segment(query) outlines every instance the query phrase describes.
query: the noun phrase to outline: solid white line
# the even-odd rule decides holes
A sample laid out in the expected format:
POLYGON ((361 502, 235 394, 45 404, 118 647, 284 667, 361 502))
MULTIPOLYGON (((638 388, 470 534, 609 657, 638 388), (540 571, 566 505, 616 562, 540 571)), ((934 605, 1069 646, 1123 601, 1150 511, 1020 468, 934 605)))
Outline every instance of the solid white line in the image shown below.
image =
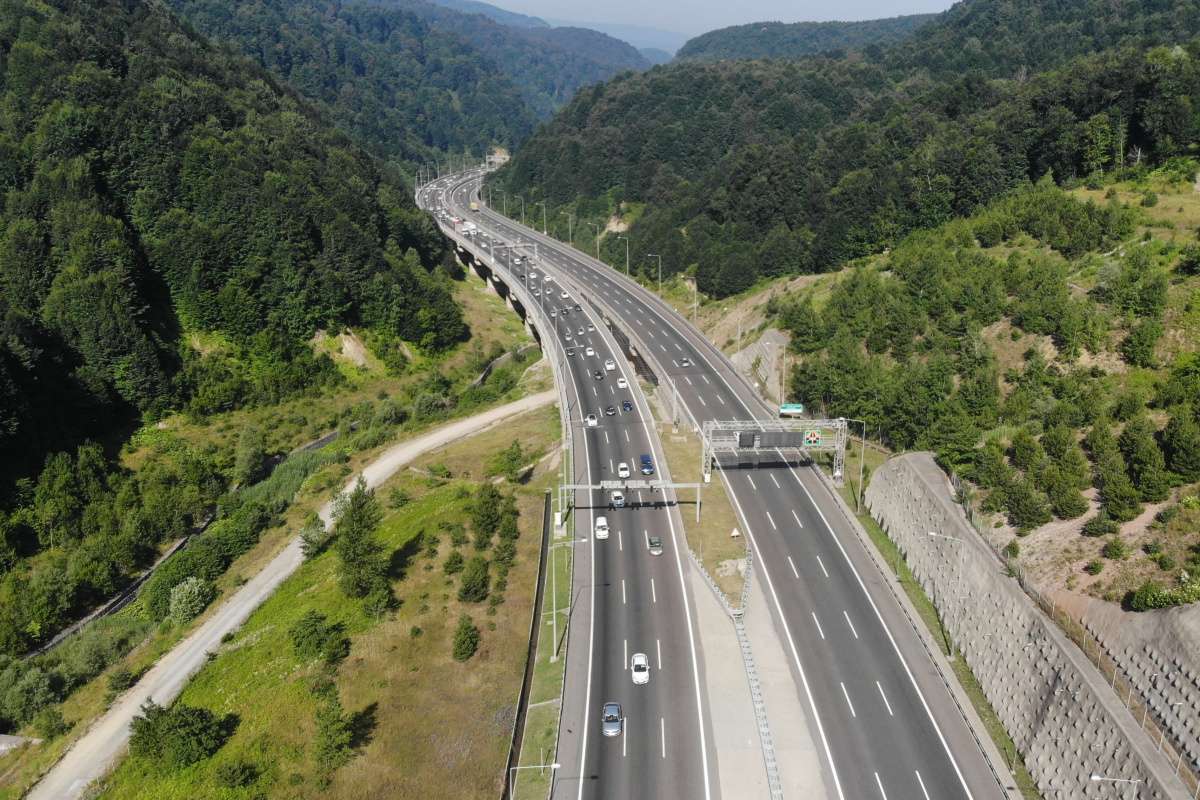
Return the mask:
POLYGON ((855 639, 859 638, 857 633, 852 622, 849 617, 847 611, 843 610, 843 614, 852 633, 855 639))
POLYGON ((794 508, 791 512, 796 522, 799 527, 803 528, 803 524, 797 514, 794 508))
POLYGON ((769 522, 774 530, 778 530, 777 526, 774 521, 772 516, 769 511, 765 512, 769 522))
POLYGON ((853 706, 847 690, 843 682, 839 682, 842 691, 845 699, 849 708, 852 717, 856 718, 856 713, 853 706))
POLYGON ((795 578, 798 579, 800 577, 792 559, 790 555, 786 558, 788 558, 788 562, 793 572, 795 578))
POLYGON ((623 642, 624 648, 623 669, 627 671, 629 667, 628 648, 628 643, 626 638, 623 642))
POLYGON ((877 679, 876 683, 880 694, 882 698, 886 708, 890 716, 894 716, 894 713, 890 704, 879 681, 877 679))
POLYGON ((830 577, 819 555, 816 556, 816 557, 824 575, 828 578, 830 577))
POLYGON ((652 593, 652 602, 655 603, 657 602, 655 583, 653 578, 651 578, 650 581, 652 593))
POLYGON ((622 603, 626 605, 626 593, 625 582, 623 578, 621 580, 622 603))
POLYGON ((923 794, 925 800, 930 800, 930 796, 927 791, 919 772, 919 771, 914 770, 917 779, 923 794))
POLYGON ((816 612, 811 612, 813 620, 822 639, 825 640, 825 636, 823 630, 815 613, 816 612))
POLYGON ((747 478, 751 486, 754 491, 757 491, 757 488, 754 482, 752 477, 748 474, 747 473, 747 478))
POLYGON ((778 490, 782 488, 779 483, 774 474, 770 474, 770 478, 778 490))
POLYGON ((664 760, 666 757, 665 728, 665 718, 661 717, 660 718, 661 751, 661 755, 664 760))
POLYGON ((880 778, 878 772, 875 772, 874 775, 876 782, 883 800, 887 800, 887 796, 885 792, 880 778))
MULTIPOLYGON (((627 750, 627 743, 629 732, 628 718, 626 718, 623 728, 622 743, 622 756, 626 758, 627 750)), ((582 786, 581 791, 582 793, 582 786)))

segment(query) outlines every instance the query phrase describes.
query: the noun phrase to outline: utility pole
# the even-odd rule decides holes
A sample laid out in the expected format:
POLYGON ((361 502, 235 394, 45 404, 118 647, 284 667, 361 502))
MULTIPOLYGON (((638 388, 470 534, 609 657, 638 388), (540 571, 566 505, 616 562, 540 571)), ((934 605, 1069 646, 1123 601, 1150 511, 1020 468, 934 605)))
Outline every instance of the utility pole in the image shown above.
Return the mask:
POLYGON ((622 239, 625 241, 626 257, 626 272, 628 277, 630 273, 630 251, 629 238, 624 235, 619 235, 617 239, 622 239))
POLYGON ((596 259, 598 262, 600 259, 599 247, 600 239, 600 226, 596 223, 588 222, 587 224, 595 229, 595 237, 596 259))
POLYGON ((543 208, 543 235, 547 235, 547 217, 546 215, 547 211, 546 202, 543 200, 539 201, 535 201, 535 205, 541 204, 543 208))
POLYGON ((560 215, 565 215, 568 217, 569 229, 569 244, 573 245, 573 227, 574 215, 567 211, 560 211, 560 215))
POLYGON ((517 196, 517 199, 521 199, 521 224, 524 225, 525 223, 525 200, 523 196, 517 196))
POLYGON ((649 258, 656 258, 658 261, 658 292, 661 297, 662 291, 662 260, 661 255, 649 253, 645 254, 649 258))

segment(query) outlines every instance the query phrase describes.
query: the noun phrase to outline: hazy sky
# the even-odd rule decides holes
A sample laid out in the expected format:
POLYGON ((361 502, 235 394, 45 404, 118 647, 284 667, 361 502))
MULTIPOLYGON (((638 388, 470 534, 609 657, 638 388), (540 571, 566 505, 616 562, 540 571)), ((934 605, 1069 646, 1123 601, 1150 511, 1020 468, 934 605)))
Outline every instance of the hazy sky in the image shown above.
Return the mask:
POLYGON ((778 20, 783 22, 870 19, 908 14, 941 11, 952 5, 952 0, 850 0, 834 4, 809 0, 748 0, 741 2, 726 0, 609 0, 602 2, 579 0, 489 0, 492 4, 518 12, 559 19, 640 25, 693 35, 720 27, 763 20, 778 20))

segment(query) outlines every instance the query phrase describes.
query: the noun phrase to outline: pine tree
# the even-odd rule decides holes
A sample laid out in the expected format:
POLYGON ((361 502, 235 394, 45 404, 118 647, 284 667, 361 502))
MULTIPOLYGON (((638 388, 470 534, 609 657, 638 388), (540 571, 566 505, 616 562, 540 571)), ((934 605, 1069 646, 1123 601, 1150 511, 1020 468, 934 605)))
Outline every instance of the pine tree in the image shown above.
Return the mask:
POLYGON ((1190 407, 1184 405, 1174 410, 1163 433, 1163 440, 1170 469, 1184 480, 1188 482, 1200 480, 1200 426, 1197 422, 1190 407))
POLYGON ((1154 438, 1155 429, 1152 422, 1144 414, 1136 417, 1128 423, 1119 440, 1120 448, 1127 462, 1130 477, 1142 500, 1148 502, 1157 502, 1166 498, 1169 488, 1169 484, 1166 473, 1165 459, 1154 438))
POLYGON ((383 548, 374 538, 374 532, 381 519, 381 512, 373 491, 367 488, 364 480, 360 477, 352 493, 337 505, 339 513, 335 524, 336 550, 340 559, 340 572, 339 581, 344 594, 353 597, 365 597, 373 590, 386 583, 387 564, 383 554, 383 548))
POLYGON ((478 629, 468 615, 462 614, 459 619, 454 637, 452 655, 456 661, 464 662, 470 659, 475 653, 478 647, 480 636, 478 629))

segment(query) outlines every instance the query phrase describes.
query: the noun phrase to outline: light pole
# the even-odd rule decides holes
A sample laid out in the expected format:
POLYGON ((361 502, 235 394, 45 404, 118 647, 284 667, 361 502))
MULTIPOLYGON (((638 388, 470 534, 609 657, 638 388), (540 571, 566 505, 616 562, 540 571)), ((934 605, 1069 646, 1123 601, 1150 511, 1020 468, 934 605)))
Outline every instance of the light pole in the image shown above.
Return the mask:
POLYGON ((542 201, 536 201, 534 205, 542 204, 543 212, 543 235, 547 235, 547 210, 546 203, 543 199, 542 201))
POLYGON ((856 494, 856 513, 860 513, 863 494, 863 488, 864 473, 866 429, 865 425, 865 421, 853 418, 845 418, 847 422, 856 422, 860 423, 862 436, 860 440, 860 470, 858 490, 856 494))
POLYGON ((519 770, 526 769, 537 769, 541 770, 550 769, 553 783, 553 772, 562 766, 558 763, 543 764, 516 766, 509 768, 509 784, 508 799, 512 800, 514 793, 514 773, 519 770))
POLYGON ((649 258, 656 258, 658 261, 658 292, 661 297, 662 291, 662 262, 661 255, 649 253, 645 254, 649 258))
POLYGON ((600 259, 599 247, 600 237, 600 226, 596 223, 588 222, 587 224, 595 229, 595 237, 596 259, 598 262, 600 259))
POLYGON ((625 241, 626 257, 626 272, 628 277, 630 273, 630 259, 629 238, 624 235, 619 235, 618 238, 625 241))
POLYGON ((574 216, 570 212, 563 210, 565 211, 560 211, 560 215, 565 215, 568 217, 569 229, 569 242, 573 247, 573 228, 574 216))
POLYGON ((523 196, 516 196, 516 198, 521 200, 521 224, 524 225, 525 223, 525 200, 523 196))
POLYGON ((1102 775, 1093 772, 1090 776, 1090 780, 1093 782, 1099 782, 1124 783, 1136 786, 1136 785, 1145 782, 1141 779, 1115 778, 1102 775))

